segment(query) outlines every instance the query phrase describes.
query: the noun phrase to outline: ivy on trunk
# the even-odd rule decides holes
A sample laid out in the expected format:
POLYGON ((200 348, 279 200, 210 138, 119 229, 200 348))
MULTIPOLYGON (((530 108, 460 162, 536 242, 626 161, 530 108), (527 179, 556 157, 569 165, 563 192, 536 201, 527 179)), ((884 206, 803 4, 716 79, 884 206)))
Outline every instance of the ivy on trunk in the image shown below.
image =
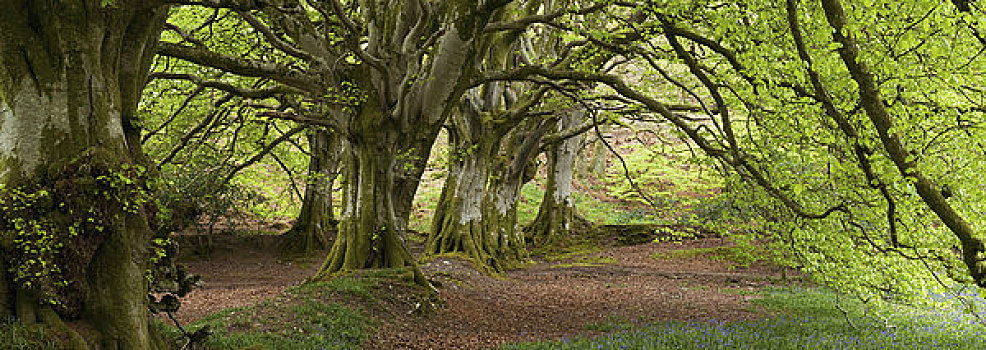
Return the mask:
POLYGON ((145 164, 134 113, 167 9, 154 1, 130 2, 82 1, 70 2, 26 1, 3 1, 0 16, 0 180, 2 199, 7 205, 0 230, 3 271, 0 276, 0 315, 16 315, 18 323, 41 323, 72 334, 68 348, 156 349, 165 347, 149 323, 146 272, 152 232, 148 222, 152 214, 127 191, 143 191, 143 181, 131 171, 145 164), (25 246, 49 247, 51 255, 22 259, 25 246), (63 319, 83 324, 88 331, 80 334, 64 326, 63 319), (51 277, 46 279, 10 273, 23 268, 51 277), (87 264, 66 261, 67 257, 84 258, 87 264), (21 215, 11 216, 6 211, 19 209, 21 215), (35 270, 29 265, 41 262, 35 270))

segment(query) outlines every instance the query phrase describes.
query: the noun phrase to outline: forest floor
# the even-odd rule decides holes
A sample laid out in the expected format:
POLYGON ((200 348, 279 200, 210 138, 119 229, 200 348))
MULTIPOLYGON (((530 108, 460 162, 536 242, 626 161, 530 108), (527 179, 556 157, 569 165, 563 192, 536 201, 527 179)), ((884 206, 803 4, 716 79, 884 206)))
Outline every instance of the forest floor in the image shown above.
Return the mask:
MULTIPOLYGON (((719 238, 703 238, 680 241, 605 247, 551 262, 541 261, 498 277, 483 275, 455 256, 438 257, 423 266, 423 270, 442 287, 438 288, 445 305, 428 316, 419 316, 401 310, 364 309, 381 315, 369 315, 381 321, 364 345, 367 349, 441 349, 492 348, 504 343, 565 338, 602 334, 609 323, 641 322, 646 323, 673 320, 749 320, 765 317, 765 311, 750 302, 761 295, 761 289, 794 283, 783 278, 791 273, 775 266, 757 262, 743 266, 702 254, 666 254, 671 251, 705 251, 709 248, 728 246, 728 242, 719 238)), ((205 286, 186 297, 176 317, 185 324, 224 309, 247 306, 276 297, 290 287, 301 283, 318 269, 322 256, 290 261, 280 260, 275 251, 276 237, 218 236, 215 242, 215 250, 206 258, 187 259, 185 263, 192 272, 202 275, 205 286)))

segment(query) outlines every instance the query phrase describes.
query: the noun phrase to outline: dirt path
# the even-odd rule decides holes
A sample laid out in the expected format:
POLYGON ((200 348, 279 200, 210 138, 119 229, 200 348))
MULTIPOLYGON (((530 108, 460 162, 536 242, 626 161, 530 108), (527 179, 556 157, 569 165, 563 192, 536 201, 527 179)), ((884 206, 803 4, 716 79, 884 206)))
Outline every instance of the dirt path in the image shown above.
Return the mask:
MULTIPOLYGON (((458 259, 437 259, 422 268, 441 283, 440 293, 446 304, 437 314, 425 317, 405 316, 382 326, 365 348, 394 349, 442 349, 491 348, 506 342, 550 339, 595 334, 586 326, 611 320, 642 321, 717 319, 727 320, 750 319, 761 316, 750 305, 750 291, 767 286, 781 277, 781 269, 768 266, 755 266, 730 270, 727 264, 703 258, 659 260, 650 257, 655 252, 672 249, 685 249, 721 245, 720 239, 704 239, 681 243, 654 243, 609 249, 589 256, 606 256, 613 262, 595 266, 556 267, 557 263, 543 263, 524 269, 510 272, 503 278, 483 276, 458 259)), ((188 264, 191 270, 202 275, 207 284, 205 289, 193 292, 183 303, 179 318, 186 322, 229 307, 245 306, 276 295, 314 273, 319 258, 307 265, 281 262, 261 244, 259 248, 217 253, 209 261, 193 261, 188 264)))
POLYGON ((382 328, 376 339, 370 343, 371 348, 436 349, 490 348, 506 342, 551 339, 593 334, 586 326, 611 320, 642 321, 716 319, 730 320, 755 318, 759 315, 749 307, 750 296, 739 291, 766 287, 771 279, 780 277, 780 269, 763 266, 731 270, 724 264, 701 258, 669 261, 652 259, 649 255, 660 250, 702 247, 720 244, 718 238, 684 243, 658 243, 614 248, 595 254, 614 258, 617 262, 598 266, 579 266, 558 268, 546 263, 508 273, 506 279, 500 280, 479 275, 458 260, 438 259, 424 268, 434 274, 446 286, 440 291, 447 305, 435 315, 427 318, 408 318, 382 328))
POLYGON ((218 236, 215 240, 215 251, 206 258, 181 259, 190 272, 202 275, 203 288, 195 290, 183 299, 181 307, 175 316, 182 323, 189 323, 221 310, 229 308, 249 306, 263 300, 272 298, 282 293, 286 288, 299 284, 315 273, 324 258, 324 254, 298 261, 281 261, 278 256, 275 237, 256 237, 218 236))

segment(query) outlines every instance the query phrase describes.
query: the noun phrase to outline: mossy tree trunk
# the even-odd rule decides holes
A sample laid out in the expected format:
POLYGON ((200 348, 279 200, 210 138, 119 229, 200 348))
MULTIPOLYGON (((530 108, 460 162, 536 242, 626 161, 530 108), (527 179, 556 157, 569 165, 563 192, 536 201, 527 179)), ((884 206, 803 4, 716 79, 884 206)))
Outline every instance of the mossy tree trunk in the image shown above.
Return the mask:
POLYGON ((445 8, 438 27, 416 18, 431 18, 431 14, 422 12, 421 3, 401 2, 399 9, 389 8, 387 3, 359 2, 375 12, 395 14, 391 16, 371 16, 366 24, 370 28, 366 51, 370 56, 385 58, 377 64, 358 67, 347 74, 361 93, 361 101, 348 119, 337 121, 340 126, 336 130, 345 135, 344 194, 337 237, 330 253, 318 274, 318 278, 349 270, 372 268, 411 268, 419 285, 430 285, 417 268, 404 239, 413 199, 432 147, 443 124, 472 80, 475 69, 478 38, 495 7, 478 6, 481 2, 458 3, 445 8), (407 44, 417 41, 420 34, 440 28, 433 50, 428 51, 408 50, 407 44), (427 59, 421 58, 421 52, 427 52, 427 59))
POLYGON ((406 219, 400 219, 398 215, 406 215, 396 210, 395 181, 398 165, 399 142, 400 133, 392 128, 363 129, 357 136, 348 138, 343 148, 344 166, 341 179, 344 191, 342 199, 337 236, 330 253, 315 279, 330 277, 337 273, 352 270, 375 268, 412 268, 419 283, 428 284, 418 270, 404 238, 406 219))
POLYGON ((495 242, 485 230, 483 212, 483 202, 489 175, 489 166, 493 149, 499 142, 499 138, 490 134, 491 129, 483 126, 482 117, 478 111, 468 110, 458 114, 453 123, 455 127, 450 133, 450 167, 425 249, 425 254, 439 254, 451 252, 463 252, 488 272, 502 272, 502 267, 495 257, 498 252, 491 244, 495 242))
POLYGON ((307 255, 315 251, 329 248, 329 234, 336 229, 336 222, 333 211, 333 185, 338 174, 341 151, 341 143, 338 137, 331 131, 322 127, 314 127, 308 136, 310 152, 310 158, 308 174, 302 206, 298 217, 292 228, 282 238, 281 248, 283 253, 307 255))
POLYGON ((461 171, 462 164, 458 155, 458 146, 459 142, 455 130, 451 130, 448 134, 448 148, 446 174, 440 197, 432 216, 432 222, 429 231, 429 237, 426 243, 426 251, 430 250, 427 246, 431 243, 433 234, 441 231, 442 226, 446 220, 448 209, 449 197, 453 196, 459 175, 461 171))
POLYGON ((547 128, 534 120, 528 120, 519 125, 503 140, 498 154, 491 162, 490 180, 483 204, 483 213, 485 230, 497 257, 506 264, 527 261, 529 257, 523 232, 518 225, 517 211, 522 187, 534 177, 534 160, 538 154, 538 145, 547 128))
POLYGON ((68 332, 63 320, 72 320, 87 332, 71 332, 70 348, 131 349, 165 348, 148 320, 148 285, 144 278, 152 231, 149 224, 151 214, 133 198, 103 197, 113 188, 105 176, 121 176, 139 182, 129 170, 146 163, 140 147, 135 110, 168 9, 152 1, 58 1, 0 0, 0 107, 0 183, 4 210, 15 210, 6 205, 23 205, 16 217, 7 212, 0 218, 0 245, 3 257, 0 287, 0 316, 15 315, 21 324, 40 323, 68 332), (18 272, 31 267, 30 253, 25 247, 52 248, 50 256, 34 256, 34 260, 51 258, 41 270, 49 279, 39 281, 18 272), (23 200, 25 191, 52 202, 23 200), (50 241, 67 243, 62 248, 50 246, 50 241), (85 216, 98 208, 101 217, 85 216), (86 224, 90 217, 101 225, 86 224), (25 228, 24 222, 38 225, 25 228))
MULTIPOLYGON (((473 137, 473 142, 463 145, 458 134, 468 131, 457 127, 450 137, 451 143, 457 145, 450 158, 450 168, 426 246, 426 254, 439 254, 453 252, 463 252, 488 272, 496 272, 529 259, 523 235, 517 224, 517 208, 521 187, 533 177, 531 163, 538 153, 538 145, 546 129, 538 120, 529 119, 520 123, 504 137, 473 137)), ((477 130, 492 131, 503 131, 487 126, 477 130)), ((455 119, 461 123, 465 120, 455 119)))
MULTIPOLYGON (((539 208, 538 216, 528 229, 527 235, 531 240, 534 246, 542 246, 558 244, 564 244, 568 241, 573 225, 585 225, 584 220, 577 215, 573 195, 573 179, 575 164, 578 152, 581 148, 584 137, 582 134, 549 145, 547 150, 548 168, 547 180, 544 197, 539 208)), ((557 127, 559 132, 575 128, 582 124, 586 112, 581 109, 574 109, 563 114, 557 123, 557 127)))
MULTIPOLYGON (((500 273, 505 267, 525 261, 529 258, 522 236, 516 236, 516 207, 524 170, 536 153, 537 141, 533 141, 531 154, 518 151, 522 137, 506 137, 510 135, 521 135, 539 123, 528 113, 538 105, 548 90, 532 85, 519 84, 512 85, 501 82, 489 82, 466 92, 451 123, 449 170, 425 248, 425 254, 460 252, 471 258, 482 271, 500 273)), ((524 60, 515 51, 521 37, 520 31, 502 33, 486 38, 481 45, 484 59, 479 69, 493 71, 509 69, 524 60)), ((511 8, 497 13, 496 20, 501 20, 512 11, 538 11, 534 9, 511 8)))
MULTIPOLYGON (((267 39, 280 51, 303 60, 305 64, 287 65, 229 56, 204 48, 172 43, 161 44, 160 54, 246 76, 261 76, 296 89, 314 100, 344 106, 344 113, 321 120, 305 118, 301 121, 332 127, 347 143, 343 181, 344 197, 337 238, 319 276, 324 276, 351 269, 413 265, 402 241, 413 199, 438 132, 462 95, 475 81, 478 45, 493 14, 510 2, 477 0, 452 2, 359 0, 346 3, 345 7, 319 2, 310 3, 322 13, 335 13, 340 19, 342 32, 324 30, 324 19, 296 9, 302 6, 296 2, 254 2, 263 12, 263 16, 251 15, 253 26, 262 32, 282 33, 293 40, 267 39), (359 21, 344 19, 356 13, 359 21)), ((279 117, 298 120, 292 113, 274 113, 279 117)), ((203 2, 208 6, 224 6, 223 2, 203 2)))

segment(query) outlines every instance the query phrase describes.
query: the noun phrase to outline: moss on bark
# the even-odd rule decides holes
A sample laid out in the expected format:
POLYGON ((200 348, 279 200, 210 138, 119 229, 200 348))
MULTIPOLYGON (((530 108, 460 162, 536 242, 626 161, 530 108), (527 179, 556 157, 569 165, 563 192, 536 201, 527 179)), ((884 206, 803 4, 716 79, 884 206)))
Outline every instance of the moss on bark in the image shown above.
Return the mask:
POLYGON ((2 313, 17 315, 20 323, 40 322, 51 329, 71 334, 67 348, 158 349, 162 344, 153 340, 147 306, 147 285, 144 277, 151 234, 144 206, 123 200, 101 184, 118 181, 136 181, 130 185, 142 187, 141 181, 121 175, 143 160, 139 143, 127 142, 127 132, 134 133, 134 114, 148 63, 168 11, 163 6, 125 5, 103 8, 99 1, 56 2, 23 0, 7 2, 0 14, 0 79, 0 93, 4 101, 0 131, 0 183, 7 189, 35 195, 22 216, 4 218, 32 224, 31 228, 5 219, 3 241, 20 236, 20 242, 5 242, 3 257, 7 267, 30 266, 30 261, 47 261, 38 271, 58 272, 50 290, 26 283, 33 279, 11 273, 0 274, 0 289, 5 289, 2 313), (25 261, 25 247, 52 247, 49 258, 41 255, 25 261), (82 328, 91 329, 84 342, 63 323, 69 319, 82 328), (62 242, 60 247, 48 243, 62 242))
MULTIPOLYGON (((527 236, 534 246, 542 247, 547 245, 566 244, 569 240, 572 230, 576 228, 582 228, 587 225, 586 221, 577 215, 573 195, 573 181, 576 156, 582 145, 583 136, 576 136, 551 145, 548 150, 548 179, 544 196, 537 217, 528 229, 527 236)), ((560 120, 558 126, 558 131, 565 131, 577 127, 582 121, 585 111, 579 110, 567 112, 560 120)))
POLYGON ((394 207, 393 187, 397 154, 394 143, 385 141, 395 139, 385 129, 377 133, 365 133, 366 139, 358 140, 347 140, 344 154, 345 162, 342 180, 344 190, 337 237, 329 254, 314 279, 330 278, 343 272, 354 270, 380 268, 410 268, 414 271, 416 283, 430 286, 411 255, 403 235, 404 227, 398 214, 394 207))
POLYGON ((283 235, 280 246, 282 253, 289 255, 308 255, 315 251, 330 248, 329 234, 336 230, 336 221, 333 214, 332 186, 338 173, 338 164, 341 144, 336 136, 326 129, 318 128, 309 133, 310 154, 309 173, 302 205, 299 215, 291 230, 283 235))

